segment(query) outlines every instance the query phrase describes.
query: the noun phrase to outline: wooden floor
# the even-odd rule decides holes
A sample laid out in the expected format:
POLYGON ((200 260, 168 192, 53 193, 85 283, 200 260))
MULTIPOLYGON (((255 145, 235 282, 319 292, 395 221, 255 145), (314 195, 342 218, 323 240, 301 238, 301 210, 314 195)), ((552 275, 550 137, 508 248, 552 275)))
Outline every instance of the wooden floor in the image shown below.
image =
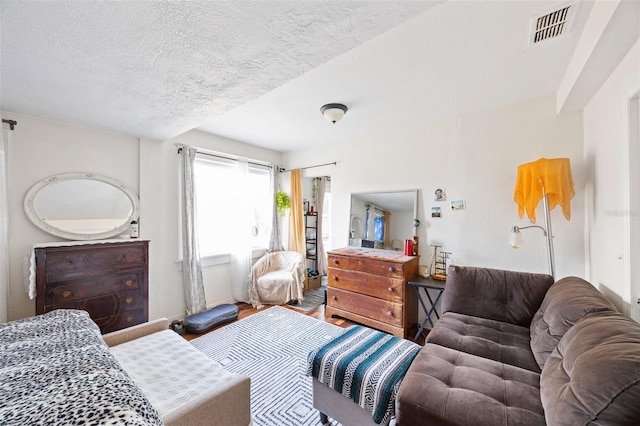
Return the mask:
MULTIPOLYGON (((355 323, 343 318, 335 317, 325 318, 324 305, 320 305, 319 307, 306 311, 292 308, 286 305, 282 305, 280 306, 296 312, 343 328, 347 328, 355 323)), ((239 307, 239 312, 238 321, 261 311, 255 308, 250 304, 240 302, 235 304, 239 307)), ((191 340, 207 333, 199 334, 194 334, 186 332, 183 336, 186 340, 191 340)), ((229 324, 228 322, 207 332, 210 332, 229 324)))
MULTIPOLYGON (((344 328, 346 328, 357 323, 344 318, 336 317, 325 317, 325 306, 321 305, 316 308, 306 311, 295 309, 286 305, 280 305, 283 307, 304 315, 344 328)), ((261 311, 249 304, 240 302, 235 304, 239 307, 239 315, 237 321, 257 313, 261 311)), ((186 332, 183 336, 186 340, 191 340, 206 334, 194 334, 186 332)), ((424 346, 424 337, 425 332, 419 337, 416 343, 424 346)), ((214 331, 231 323, 226 323, 206 332, 208 333, 214 331)))

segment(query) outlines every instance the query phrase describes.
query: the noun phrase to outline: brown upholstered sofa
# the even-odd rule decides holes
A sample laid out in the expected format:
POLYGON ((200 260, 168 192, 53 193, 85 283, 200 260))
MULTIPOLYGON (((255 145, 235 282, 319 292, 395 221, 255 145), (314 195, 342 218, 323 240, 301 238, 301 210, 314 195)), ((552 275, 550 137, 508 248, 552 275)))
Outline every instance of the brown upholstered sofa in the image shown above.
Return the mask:
POLYGON ((475 426, 520 425, 640 425, 640 325, 622 314, 593 286, 580 278, 568 277, 555 282, 547 275, 468 267, 451 267, 442 303, 443 315, 429 334, 425 345, 412 364, 401 386, 396 402, 397 426, 422 425, 471 425, 475 426))

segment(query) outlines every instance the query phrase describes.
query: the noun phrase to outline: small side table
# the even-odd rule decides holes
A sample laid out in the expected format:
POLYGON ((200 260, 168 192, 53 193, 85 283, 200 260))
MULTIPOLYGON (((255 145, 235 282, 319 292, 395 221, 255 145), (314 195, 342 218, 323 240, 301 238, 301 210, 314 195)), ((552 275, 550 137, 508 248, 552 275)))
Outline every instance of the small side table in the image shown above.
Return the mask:
POLYGON ((423 311, 426 315, 425 320, 421 323, 413 340, 416 341, 418 337, 422 332, 427 324, 428 322, 433 329, 434 324, 430 316, 434 313, 439 320, 440 317, 436 307, 438 302, 442 296, 445 288, 445 281, 441 281, 435 280, 430 277, 426 278, 418 275, 408 281, 409 285, 413 286, 416 292, 418 299, 423 311), (434 290, 438 291, 435 299, 431 297, 429 290, 434 290), (420 290, 421 288, 429 303, 428 307, 421 294, 420 290))

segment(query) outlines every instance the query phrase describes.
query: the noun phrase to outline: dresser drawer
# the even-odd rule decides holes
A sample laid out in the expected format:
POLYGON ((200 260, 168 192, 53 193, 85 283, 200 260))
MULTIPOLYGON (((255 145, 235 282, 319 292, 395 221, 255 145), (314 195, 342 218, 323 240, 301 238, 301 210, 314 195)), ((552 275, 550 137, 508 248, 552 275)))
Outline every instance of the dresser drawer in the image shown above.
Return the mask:
POLYGON ((45 307, 45 312, 57 309, 78 309, 85 310, 99 317, 115 315, 121 312, 143 308, 144 302, 139 290, 125 291, 127 292, 114 293, 107 295, 52 304, 45 307))
POLYGON ((332 307, 357 314, 382 322, 402 327, 403 325, 403 304, 394 302, 334 288, 329 287, 327 291, 327 304, 332 307))
POLYGON ((404 279, 405 275, 404 267, 404 263, 368 257, 346 256, 333 254, 329 254, 328 259, 328 266, 334 268, 348 269, 351 270, 365 272, 386 277, 392 277, 404 279))
POLYGON ((138 289, 142 281, 143 277, 142 271, 138 271, 131 273, 124 273, 102 276, 96 276, 85 279, 62 281, 58 283, 48 283, 45 293, 45 305, 52 305, 76 300, 83 299, 125 291, 138 289))
POLYGON ((329 267, 328 272, 327 285, 331 287, 347 290, 383 299, 401 303, 403 300, 405 281, 399 278, 392 278, 344 269, 329 267))
POLYGON ((103 334, 118 330, 142 323, 147 322, 147 316, 140 310, 138 311, 133 311, 111 316, 93 319, 99 327, 102 334, 103 334))
POLYGON ((62 247, 55 250, 48 250, 44 258, 46 270, 48 274, 59 272, 71 272, 99 268, 108 268, 112 270, 123 269, 129 268, 136 265, 144 265, 146 262, 146 251, 144 247, 140 245, 134 245, 124 244, 121 246, 117 245, 113 247, 100 247, 99 243, 93 247, 78 249, 73 246, 69 247, 62 247))

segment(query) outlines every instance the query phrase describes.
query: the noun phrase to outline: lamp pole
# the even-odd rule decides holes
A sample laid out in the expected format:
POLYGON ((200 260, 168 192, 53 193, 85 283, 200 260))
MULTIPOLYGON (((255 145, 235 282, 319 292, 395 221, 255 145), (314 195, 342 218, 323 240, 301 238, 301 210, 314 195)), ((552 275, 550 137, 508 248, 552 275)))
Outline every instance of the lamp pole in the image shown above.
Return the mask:
POLYGON ((546 236, 547 242, 548 256, 548 260, 549 268, 551 276, 555 279, 555 267, 554 252, 550 213, 548 201, 548 194, 544 190, 544 185, 543 187, 543 193, 545 193, 543 200, 543 205, 545 220, 546 236))

